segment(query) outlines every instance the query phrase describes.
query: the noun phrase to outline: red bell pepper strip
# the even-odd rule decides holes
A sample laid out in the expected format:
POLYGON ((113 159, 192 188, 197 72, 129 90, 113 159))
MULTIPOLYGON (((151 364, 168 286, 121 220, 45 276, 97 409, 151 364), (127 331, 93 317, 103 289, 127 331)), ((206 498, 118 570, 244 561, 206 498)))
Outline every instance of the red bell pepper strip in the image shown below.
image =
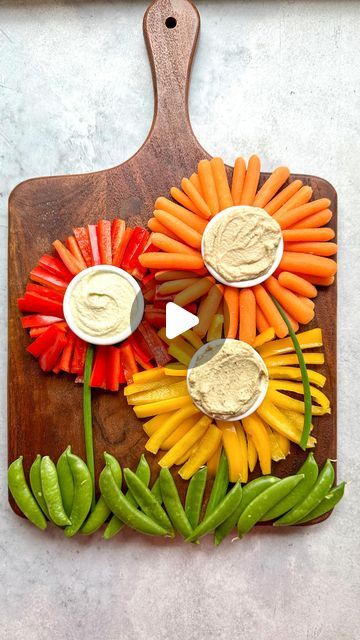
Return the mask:
POLYGON ((69 373, 71 369, 72 360, 76 339, 75 334, 70 330, 69 330, 66 337, 67 339, 67 343, 62 353, 60 360, 58 364, 59 370, 65 371, 69 373))
POLYGON ((58 332, 48 349, 41 354, 39 358, 39 364, 42 370, 46 372, 51 370, 55 367, 64 348, 67 342, 66 336, 62 332, 58 332))
POLYGON ((142 283, 141 289, 144 297, 146 301, 151 302, 153 301, 155 296, 156 290, 156 286, 155 279, 151 279, 146 282, 147 283, 142 283))
POLYGON ((149 361, 152 357, 152 355, 148 347, 148 346, 139 330, 140 329, 136 329, 134 333, 128 339, 132 347, 134 352, 138 354, 140 358, 144 359, 145 361, 149 361))
POLYGON ((153 282, 154 284, 155 280, 155 274, 153 271, 149 271, 142 279, 142 285, 148 285, 148 283, 153 282))
POLYGON ((26 292, 34 292, 44 296, 48 298, 62 302, 64 297, 63 292, 56 291, 53 289, 46 287, 42 285, 30 282, 26 286, 26 292))
MULTIPOLYGON (((31 328, 29 332, 29 334, 31 338, 35 338, 47 331, 48 327, 49 326, 45 326, 43 327, 39 327, 31 328)), ((64 333, 66 333, 68 329, 68 324, 64 321, 63 322, 59 322, 53 325, 57 327, 58 329, 64 333)))
POLYGON ((123 237, 114 255, 113 256, 113 265, 119 267, 121 267, 124 254, 131 237, 134 231, 130 228, 126 228, 125 233, 124 231, 123 237))
POLYGON ((105 220, 101 219, 98 223, 97 227, 98 237, 98 241, 101 264, 107 264, 111 265, 112 263, 111 233, 111 223, 109 220, 105 220))
POLYGON ((97 229, 97 225, 88 225, 88 232, 92 258, 91 265, 97 265, 101 264, 100 254, 99 249, 98 242, 97 229))
POLYGON ((43 269, 48 271, 62 280, 69 282, 73 276, 69 270, 67 269, 62 261, 55 257, 47 254, 45 254, 38 260, 38 265, 43 269))
POLYGON ((82 266, 83 270, 87 267, 86 263, 83 257, 76 239, 74 236, 69 236, 66 241, 66 243, 67 247, 72 254, 82 266))
POLYGON ((87 343, 80 338, 76 337, 74 350, 72 359, 71 368, 71 373, 78 374, 82 376, 84 372, 85 361, 87 348, 87 343))
POLYGON ((142 368, 142 369, 147 370, 155 367, 148 361, 146 361, 142 360, 135 352, 134 356, 136 361, 142 368))
POLYGON ((196 314, 197 310, 197 306, 196 303, 189 303, 189 304, 184 306, 184 309, 188 311, 193 314, 196 314))
POLYGON ((70 272, 71 274, 76 275, 80 272, 83 268, 82 264, 78 262, 78 261, 60 240, 55 240, 52 244, 66 267, 70 272))
POLYGON ((149 232, 145 229, 141 227, 135 227, 135 228, 126 248, 121 265, 122 268, 129 272, 139 265, 138 260, 139 255, 141 255, 148 241, 149 237, 149 232))
POLYGON ((53 315, 62 319, 64 318, 63 305, 61 302, 53 300, 34 292, 25 292, 24 298, 18 298, 18 308, 23 312, 33 312, 45 315, 53 315))
POLYGON ((35 267, 30 272, 29 276, 32 281, 37 282, 55 290, 61 293, 64 293, 68 285, 68 282, 40 267, 35 267))
POLYGON ((120 352, 121 364, 124 374, 126 382, 132 382, 132 377, 134 373, 138 372, 138 369, 134 355, 131 345, 127 342, 120 347, 120 352))
POLYGON ((164 310, 160 309, 148 308, 152 305, 149 305, 149 307, 146 307, 144 317, 147 322, 152 326, 157 328, 161 328, 166 326, 166 314, 164 310))
POLYGON ((120 349, 113 346, 109 346, 107 350, 106 377, 106 389, 110 391, 119 391, 119 382, 121 369, 120 362, 120 349))
MULTIPOLYGON (((132 275, 139 280, 143 281, 143 278, 147 271, 147 268, 141 266, 139 260, 139 256, 138 255, 136 262, 136 264, 134 268, 131 272, 132 275)), ((157 252, 160 250, 159 248, 154 246, 151 242, 151 234, 142 252, 142 254, 149 252, 157 252)))
POLYGON ((38 327, 44 327, 62 321, 62 319, 54 316, 49 316, 38 314, 31 315, 25 316, 21 318, 21 324, 24 329, 38 327))
POLYGON ((119 380, 119 384, 123 384, 127 382, 126 381, 124 370, 122 364, 122 359, 121 352, 119 349, 120 353, 120 365, 119 380))
POLYGON ((95 351, 94 360, 90 381, 90 386, 99 388, 106 389, 106 377, 107 355, 108 347, 104 346, 97 346, 95 351))
POLYGON ((39 358, 40 356, 50 348, 55 341, 56 337, 60 335, 64 336, 64 333, 58 329, 55 325, 51 325, 45 332, 38 337, 27 347, 27 351, 32 354, 35 358, 39 358))
POLYGON ((76 228, 73 228, 74 235, 76 239, 82 255, 87 267, 90 267, 92 264, 92 258, 90 245, 88 231, 85 227, 80 227, 76 228))
POLYGON ((126 225, 125 221, 121 219, 115 219, 112 221, 111 232, 112 258, 112 263, 114 264, 113 260, 116 253, 123 239, 125 231, 126 225))
POLYGON ((158 366, 163 366, 172 360, 167 352, 166 348, 154 329, 145 319, 139 324, 139 330, 147 344, 150 351, 155 359, 158 366))

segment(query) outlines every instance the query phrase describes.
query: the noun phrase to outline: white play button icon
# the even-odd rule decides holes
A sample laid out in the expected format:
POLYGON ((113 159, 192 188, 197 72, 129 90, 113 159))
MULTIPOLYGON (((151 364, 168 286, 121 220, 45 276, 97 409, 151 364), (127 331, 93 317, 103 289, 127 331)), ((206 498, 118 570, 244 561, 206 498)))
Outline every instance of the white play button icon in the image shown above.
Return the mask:
POLYGON ((166 304, 166 336, 168 339, 172 339, 178 336, 197 325, 199 322, 199 318, 195 315, 186 310, 174 303, 170 302, 166 304))

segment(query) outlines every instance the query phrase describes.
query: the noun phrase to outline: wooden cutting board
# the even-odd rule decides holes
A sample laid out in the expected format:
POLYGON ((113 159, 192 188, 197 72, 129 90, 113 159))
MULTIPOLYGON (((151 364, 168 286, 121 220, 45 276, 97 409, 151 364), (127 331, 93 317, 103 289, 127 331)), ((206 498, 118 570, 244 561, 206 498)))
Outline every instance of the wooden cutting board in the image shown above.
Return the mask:
MULTIPOLYGON (((50 251, 52 241, 57 238, 64 239, 73 227, 95 222, 101 217, 123 217, 131 225, 145 225, 152 212, 155 199, 161 195, 168 195, 171 186, 179 184, 182 177, 191 175, 200 159, 209 157, 194 136, 188 115, 188 96, 191 67, 199 32, 200 22, 198 11, 188 0, 155 0, 144 15, 143 29, 153 75, 155 100, 154 118, 148 137, 137 153, 127 161, 113 168, 89 174, 38 178, 23 182, 14 189, 9 198, 9 309, 8 442, 9 462, 22 455, 27 470, 37 453, 47 454, 56 459, 70 442, 76 454, 85 457, 82 421, 82 387, 66 374, 56 375, 42 373, 37 363, 25 349, 29 342, 28 334, 22 329, 16 299, 22 295, 30 272, 42 254, 50 251)), ((103 466, 102 451, 107 450, 118 458, 122 465, 134 468, 144 448, 146 437, 138 420, 120 392, 116 394, 94 391, 93 401, 94 434, 97 474, 103 466)), ((316 455, 319 465, 328 457, 336 460, 336 286, 320 291, 316 304, 316 323, 323 328, 328 380, 325 390, 331 399, 332 415, 321 417, 321 427, 315 430, 318 440, 316 455)), ((331 224, 336 229, 336 191, 327 181, 317 177, 292 174, 291 179, 300 178, 314 189, 314 196, 331 198, 334 215, 331 224)), ((274 472, 282 476, 296 471, 306 456, 294 445, 291 454, 284 462, 274 464, 274 472)), ((154 478, 159 471, 154 457, 148 454, 154 478)), ((186 484, 176 475, 178 486, 183 496, 186 484)), ((256 152, 257 141, 253 139, 252 146, 256 152)), ((261 174, 262 184, 269 174, 261 174)), ((242 151, 234 148, 234 157, 242 151)), ((253 475, 260 474, 257 466, 253 475)))

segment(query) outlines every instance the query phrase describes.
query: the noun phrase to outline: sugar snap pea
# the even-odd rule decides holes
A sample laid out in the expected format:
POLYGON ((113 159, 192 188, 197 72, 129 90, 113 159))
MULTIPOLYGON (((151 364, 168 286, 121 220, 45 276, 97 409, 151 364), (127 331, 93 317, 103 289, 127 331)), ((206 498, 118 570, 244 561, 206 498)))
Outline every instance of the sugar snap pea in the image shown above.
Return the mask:
POLYGON ((124 471, 124 475, 127 485, 136 501, 144 513, 166 530, 172 535, 174 535, 174 531, 171 523, 166 513, 149 489, 142 482, 130 469, 126 468, 124 471))
POLYGON ((161 469, 159 473, 162 499, 169 517, 176 531, 178 531, 184 538, 188 538, 192 534, 193 530, 186 515, 179 496, 177 488, 169 469, 165 467, 161 469))
POLYGON ((159 503, 160 504, 162 504, 162 498, 161 493, 160 480, 158 476, 151 489, 151 491, 159 503))
POLYGON ((306 516, 301 520, 295 524, 300 524, 305 523, 320 517, 334 508, 341 499, 343 497, 346 483, 343 482, 331 489, 329 492, 316 508, 314 509, 306 516))
POLYGON ((50 518, 46 504, 43 494, 41 482, 40 470, 41 462, 41 456, 42 455, 38 454, 35 459, 30 469, 29 473, 29 477, 31 489, 36 501, 44 514, 49 520, 50 518))
POLYGON ((72 508, 70 516, 70 524, 65 528, 64 532, 67 537, 71 537, 76 534, 82 525, 86 518, 90 509, 92 503, 93 489, 92 477, 86 464, 81 458, 68 451, 67 455, 70 468, 74 481, 74 496, 72 508))
POLYGON ((70 444, 60 456, 57 462, 57 470, 58 478, 62 500, 65 511, 68 517, 70 516, 73 502, 74 492, 74 483, 67 456, 67 453, 71 453, 71 447, 70 444))
POLYGON ((209 516, 205 517, 201 523, 196 527, 191 536, 188 537, 186 541, 191 542, 197 540, 203 536, 215 530, 230 514, 234 512, 240 503, 242 498, 242 490, 241 483, 237 482, 209 516))
POLYGON ((220 525, 216 529, 214 539, 215 545, 219 545, 222 541, 236 526, 241 514, 247 506, 255 497, 274 484, 279 481, 279 478, 272 476, 262 476, 251 481, 243 487, 242 498, 240 503, 233 513, 229 515, 227 519, 220 525))
POLYGON ((316 482, 305 499, 301 503, 297 505, 274 523, 274 526, 284 526, 296 523, 304 518, 321 503, 333 485, 335 475, 333 466, 330 460, 328 459, 320 472, 316 482))
POLYGON ((266 521, 275 519, 289 511, 296 505, 302 502, 316 482, 318 475, 318 466, 312 452, 311 452, 297 473, 304 475, 304 479, 282 500, 263 516, 262 520, 266 521))
POLYGON ((21 456, 11 463, 8 469, 8 487, 16 503, 19 508, 29 521, 42 530, 46 530, 47 524, 46 519, 33 496, 26 480, 23 467, 23 457, 21 456))
POLYGON ((192 476, 187 489, 185 503, 185 513, 193 530, 197 526, 199 521, 207 477, 207 466, 201 468, 192 476))
MULTIPOLYGON (((111 512, 102 495, 101 494, 94 508, 90 513, 87 519, 80 530, 80 534, 89 535, 97 531, 105 522, 111 513, 111 512)), ((117 484, 121 488, 122 478, 122 473, 121 468, 116 458, 104 451, 105 464, 108 463, 117 484)))
POLYGON ((140 511, 129 502, 118 486, 117 486, 109 465, 107 464, 100 474, 99 482, 101 492, 111 511, 123 522, 135 530, 148 535, 158 535, 163 536, 168 535, 168 532, 150 518, 140 511))
POLYGON ((46 503, 50 518, 56 525, 61 526, 70 525, 70 521, 64 509, 58 480, 57 471, 55 465, 49 456, 44 456, 41 461, 40 470, 42 490, 46 503))
POLYGON ((220 457, 218 466, 216 474, 205 512, 205 519, 209 516, 223 499, 227 492, 229 481, 228 463, 226 454, 223 449, 220 457))
POLYGON ((263 516, 267 512, 278 502, 284 498, 304 478, 303 474, 285 477, 264 491, 251 501, 241 515, 238 522, 238 534, 240 538, 250 531, 253 527, 263 516))

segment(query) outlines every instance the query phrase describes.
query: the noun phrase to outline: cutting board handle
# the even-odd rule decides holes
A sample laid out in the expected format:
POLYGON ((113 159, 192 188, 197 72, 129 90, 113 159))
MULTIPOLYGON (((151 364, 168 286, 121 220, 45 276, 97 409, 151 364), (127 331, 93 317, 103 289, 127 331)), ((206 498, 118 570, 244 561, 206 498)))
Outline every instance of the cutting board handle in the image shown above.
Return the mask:
POLYGON ((144 36, 148 51, 153 77, 155 102, 153 123, 148 140, 156 138, 168 140, 170 147, 174 138, 179 143, 179 135, 183 145, 189 136, 193 137, 188 110, 188 99, 189 85, 192 62, 200 28, 200 19, 198 11, 189 0, 155 0, 149 7, 144 16, 143 26, 144 36))

